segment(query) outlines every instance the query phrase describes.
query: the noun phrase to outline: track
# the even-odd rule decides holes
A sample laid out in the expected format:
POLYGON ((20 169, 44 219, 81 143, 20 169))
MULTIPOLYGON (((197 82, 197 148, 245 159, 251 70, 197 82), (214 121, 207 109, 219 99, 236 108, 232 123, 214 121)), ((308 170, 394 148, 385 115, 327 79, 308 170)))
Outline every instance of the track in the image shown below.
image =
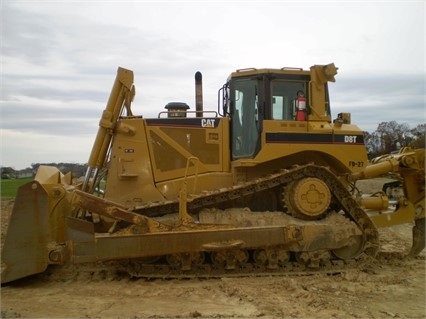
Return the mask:
POLYGON ((234 269, 228 269, 216 265, 208 264, 199 265, 190 269, 192 270, 184 271, 179 267, 162 264, 149 264, 139 263, 133 260, 130 260, 125 263, 121 263, 119 268, 127 272, 130 276, 138 278, 161 279, 181 279, 202 278, 207 279, 211 278, 240 277, 289 276, 303 276, 317 274, 321 273, 326 274, 335 274, 358 268, 366 264, 357 262, 354 260, 349 261, 337 260, 332 260, 321 263, 318 268, 311 268, 296 261, 291 262, 281 265, 274 269, 271 269, 263 265, 248 262, 240 265, 234 269))
MULTIPOLYGON (((354 199, 343 183, 339 179, 330 169, 312 164, 297 166, 287 170, 283 170, 278 173, 243 184, 220 190, 201 194, 190 198, 188 202, 188 211, 194 212, 207 207, 231 207, 236 205, 236 201, 240 202, 250 202, 257 195, 271 190, 275 194, 282 193, 294 181, 311 177, 317 178, 326 183, 333 196, 333 210, 342 212, 346 218, 357 224, 362 233, 362 240, 354 250, 345 248, 333 251, 284 252, 278 247, 271 247, 276 255, 274 264, 266 266, 261 255, 267 253, 262 249, 229 249, 223 250, 217 249, 213 252, 205 252, 181 254, 177 256, 161 256, 151 264, 141 260, 131 259, 121 264, 129 274, 135 277, 160 278, 197 278, 247 276, 286 274, 306 274, 318 272, 333 273, 343 271, 347 266, 351 267, 368 262, 375 257, 379 247, 378 233, 376 227, 354 199), (289 255, 280 259, 282 253, 289 255)), ((148 216, 158 216, 177 211, 179 203, 171 201, 166 203, 155 203, 136 208, 134 212, 148 216)))

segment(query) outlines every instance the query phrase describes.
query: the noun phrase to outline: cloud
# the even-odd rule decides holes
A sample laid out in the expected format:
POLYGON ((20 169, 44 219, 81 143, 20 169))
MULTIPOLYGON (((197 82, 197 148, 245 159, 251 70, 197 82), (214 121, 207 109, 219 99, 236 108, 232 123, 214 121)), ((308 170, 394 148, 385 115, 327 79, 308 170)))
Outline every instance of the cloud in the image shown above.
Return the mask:
POLYGON ((86 162, 97 128, 99 119, 106 104, 118 65, 130 69, 135 73, 136 97, 133 105, 134 113, 155 118, 169 101, 182 101, 194 108, 194 75, 197 70, 203 73, 203 87, 205 109, 216 110, 217 92, 233 70, 249 67, 302 67, 306 69, 311 65, 333 62, 340 68, 336 83, 330 84, 332 113, 336 116, 340 112, 352 112, 352 120, 364 130, 373 131, 379 122, 394 120, 408 123, 411 127, 424 122, 425 88, 424 78, 425 62, 424 26, 424 4, 415 2, 406 3, 356 2, 263 2, 215 1, 201 2, 135 1, 122 3, 99 1, 16 1, 6 0, 2 2, 1 91, 2 165, 25 167, 36 161, 52 162, 68 157, 69 161, 86 162))
POLYGON ((363 130, 371 132, 377 129, 377 125, 382 122, 396 121, 399 123, 407 123, 413 128, 417 125, 426 122, 425 115, 425 109, 426 93, 424 89, 425 85, 424 75, 418 74, 400 74, 390 73, 387 75, 379 74, 373 75, 369 74, 365 75, 338 75, 337 82, 329 85, 332 99, 331 105, 335 112, 350 112, 352 115, 352 122, 359 125, 363 130))

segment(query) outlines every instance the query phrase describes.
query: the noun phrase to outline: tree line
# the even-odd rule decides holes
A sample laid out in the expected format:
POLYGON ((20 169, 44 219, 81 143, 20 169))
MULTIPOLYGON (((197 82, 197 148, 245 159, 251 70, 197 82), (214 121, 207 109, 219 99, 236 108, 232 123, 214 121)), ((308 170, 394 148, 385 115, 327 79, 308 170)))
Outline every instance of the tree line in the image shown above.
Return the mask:
POLYGON ((420 124, 413 128, 410 128, 408 124, 404 123, 398 123, 394 120, 389 122, 381 122, 375 131, 371 133, 364 131, 364 142, 367 149, 367 152, 370 159, 378 156, 395 152, 404 147, 421 148, 425 148, 425 141, 426 123, 420 124))
POLYGON ((50 162, 52 163, 34 163, 30 165, 32 166, 22 170, 16 170, 11 167, 1 167, 1 178, 4 179, 16 178, 29 177, 34 177, 40 165, 53 166, 57 168, 64 174, 71 172, 73 177, 79 177, 84 176, 87 169, 87 164, 71 163, 56 163, 50 162))

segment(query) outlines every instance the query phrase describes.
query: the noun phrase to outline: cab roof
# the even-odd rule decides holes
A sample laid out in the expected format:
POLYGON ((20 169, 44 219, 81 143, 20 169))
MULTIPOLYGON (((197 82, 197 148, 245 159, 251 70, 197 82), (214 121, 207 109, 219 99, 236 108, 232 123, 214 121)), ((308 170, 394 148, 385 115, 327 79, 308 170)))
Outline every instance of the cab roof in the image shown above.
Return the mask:
POLYGON ((311 71, 307 70, 303 70, 302 68, 286 67, 284 67, 279 69, 265 68, 260 69, 252 68, 239 69, 232 73, 229 77, 229 78, 233 78, 250 76, 267 74, 288 75, 309 75, 311 71))

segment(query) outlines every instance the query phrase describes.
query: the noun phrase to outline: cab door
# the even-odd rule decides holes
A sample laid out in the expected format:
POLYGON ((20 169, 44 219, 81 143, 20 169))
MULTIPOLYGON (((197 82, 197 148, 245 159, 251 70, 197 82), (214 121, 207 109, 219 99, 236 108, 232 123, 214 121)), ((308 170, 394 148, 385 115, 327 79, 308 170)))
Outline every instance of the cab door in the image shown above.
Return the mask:
POLYGON ((230 94, 231 102, 231 131, 232 159, 248 158, 253 158, 259 150, 262 117, 262 113, 259 106, 260 101, 259 94, 259 81, 256 79, 238 79, 231 83, 231 90, 230 94))

